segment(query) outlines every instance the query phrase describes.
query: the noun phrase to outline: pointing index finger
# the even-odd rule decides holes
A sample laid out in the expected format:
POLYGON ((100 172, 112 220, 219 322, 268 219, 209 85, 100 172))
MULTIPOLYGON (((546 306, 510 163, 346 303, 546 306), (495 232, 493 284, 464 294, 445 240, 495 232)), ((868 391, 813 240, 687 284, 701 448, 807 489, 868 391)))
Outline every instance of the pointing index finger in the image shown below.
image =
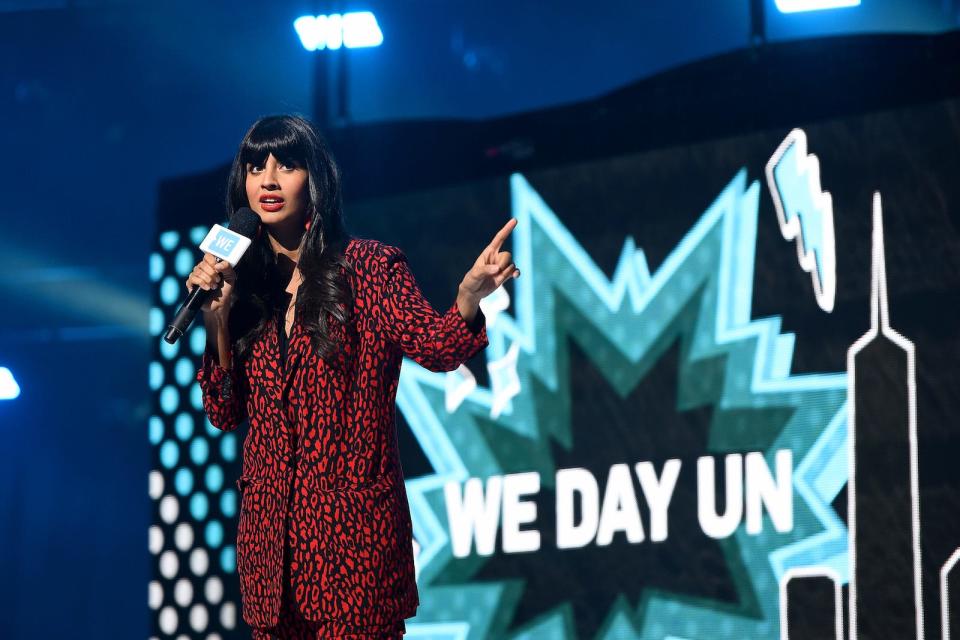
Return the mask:
POLYGON ((496 234, 490 244, 489 247, 495 251, 499 251, 500 247, 516 225, 517 221, 515 218, 511 218, 496 234))

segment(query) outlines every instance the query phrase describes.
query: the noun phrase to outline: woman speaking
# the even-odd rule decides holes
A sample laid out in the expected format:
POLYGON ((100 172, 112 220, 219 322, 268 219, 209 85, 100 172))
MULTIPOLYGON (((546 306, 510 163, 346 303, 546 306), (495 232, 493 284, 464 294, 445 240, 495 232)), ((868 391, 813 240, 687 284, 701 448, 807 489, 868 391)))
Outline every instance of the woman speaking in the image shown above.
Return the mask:
POLYGON ((238 487, 242 496, 236 547, 244 617, 256 638, 400 638, 405 632, 404 618, 414 616, 419 602, 414 575, 411 523, 396 439, 395 398, 403 355, 434 371, 451 371, 488 345, 484 317, 477 303, 519 272, 502 245, 516 224, 512 218, 486 246, 462 280, 454 303, 441 314, 424 298, 400 249, 374 240, 350 237, 344 226, 339 171, 322 137, 310 122, 297 116, 271 116, 256 121, 242 140, 228 179, 227 213, 248 205, 261 219, 261 229, 236 270, 207 253, 187 278, 187 289, 197 286, 214 292, 203 307, 207 344, 198 378, 210 423, 226 432, 249 420, 238 487))

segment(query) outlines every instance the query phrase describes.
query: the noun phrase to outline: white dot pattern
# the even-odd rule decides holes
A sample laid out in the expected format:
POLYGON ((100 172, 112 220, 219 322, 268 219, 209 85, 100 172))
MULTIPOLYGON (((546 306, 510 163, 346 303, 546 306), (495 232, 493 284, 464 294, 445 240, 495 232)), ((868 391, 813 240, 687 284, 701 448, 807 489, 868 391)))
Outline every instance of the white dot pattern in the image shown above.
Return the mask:
POLYGON ((163 576, 168 579, 173 579, 177 574, 179 570, 179 561, 176 553, 172 551, 165 551, 160 557, 160 571, 163 576))
POLYGON ((193 600, 193 588, 192 584, 189 580, 182 578, 176 582, 174 589, 174 599, 179 606, 184 608, 189 606, 193 600))
POLYGON ((212 576, 206 580, 205 587, 205 599, 211 604, 219 604, 223 597, 223 584, 220 578, 216 576, 212 576))
POLYGON ((206 607, 200 604, 195 604, 190 610, 190 614, 189 619, 191 628, 197 632, 201 632, 205 630, 209 621, 208 613, 206 607))
POLYGON ((159 554, 163 547, 164 541, 164 537, 161 529, 159 526, 153 525, 148 529, 148 547, 151 554, 155 555, 159 554))
POLYGON ((160 612, 159 619, 159 625, 162 632, 169 635, 175 634, 179 621, 176 610, 172 607, 168 606, 163 608, 160 612))
POLYGON ((236 608, 234 604, 230 602, 226 602, 221 608, 220 613, 220 621, 222 626, 226 629, 231 630, 235 628, 237 620, 236 613, 236 608))
POLYGON ((207 572, 209 564, 209 557, 207 553, 204 549, 198 548, 193 550, 190 556, 190 568, 193 573, 198 576, 202 576, 207 572))
POLYGON ((174 537, 176 547, 182 551, 188 551, 193 546, 194 538, 193 529, 190 524, 185 523, 181 523, 176 526, 174 537))
POLYGON ((163 475, 157 470, 150 471, 148 482, 148 491, 152 500, 157 500, 163 495, 164 483, 163 475))
POLYGON ((158 581, 154 580, 149 583, 148 588, 148 602, 150 609, 155 610, 159 609, 163 602, 163 591, 162 587, 158 581))
POLYGON ((163 522, 170 524, 177 520, 179 513, 179 503, 176 497, 168 495, 160 500, 160 516, 163 522))

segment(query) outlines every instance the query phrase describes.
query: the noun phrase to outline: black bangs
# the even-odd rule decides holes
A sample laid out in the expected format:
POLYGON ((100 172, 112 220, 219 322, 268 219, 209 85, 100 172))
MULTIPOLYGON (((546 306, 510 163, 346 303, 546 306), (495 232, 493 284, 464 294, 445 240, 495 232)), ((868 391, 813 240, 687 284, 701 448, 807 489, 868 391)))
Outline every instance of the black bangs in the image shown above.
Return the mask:
POLYGON ((249 135, 243 142, 240 152, 240 160, 244 165, 248 163, 262 165, 271 153, 278 161, 305 167, 310 143, 302 133, 283 120, 277 119, 264 119, 249 135))

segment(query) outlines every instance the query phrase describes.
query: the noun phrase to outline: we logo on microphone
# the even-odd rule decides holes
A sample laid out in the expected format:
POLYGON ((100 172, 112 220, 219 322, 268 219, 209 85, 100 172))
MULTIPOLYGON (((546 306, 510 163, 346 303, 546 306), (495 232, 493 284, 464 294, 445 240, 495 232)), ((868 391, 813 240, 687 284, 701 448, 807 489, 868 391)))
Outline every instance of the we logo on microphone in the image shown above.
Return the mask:
POLYGON ((210 253, 235 266, 251 243, 250 239, 240 234, 234 232, 220 225, 214 225, 199 246, 202 251, 210 253))

